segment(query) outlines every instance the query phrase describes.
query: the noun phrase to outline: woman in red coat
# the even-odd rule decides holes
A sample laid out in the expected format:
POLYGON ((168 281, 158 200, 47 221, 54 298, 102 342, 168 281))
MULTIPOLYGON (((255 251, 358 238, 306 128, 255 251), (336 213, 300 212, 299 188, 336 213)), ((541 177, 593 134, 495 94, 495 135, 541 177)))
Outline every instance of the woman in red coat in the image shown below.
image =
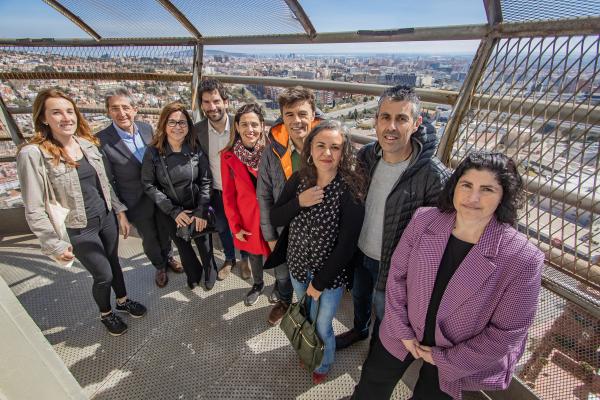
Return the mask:
POLYGON ((265 147, 264 128, 264 119, 261 107, 257 104, 246 104, 237 111, 234 120, 235 127, 228 145, 221 151, 221 171, 223 187, 223 200, 225 211, 229 225, 234 236, 234 245, 241 251, 247 253, 253 276, 253 286, 246 296, 245 301, 246 306, 253 305, 264 290, 263 271, 263 256, 268 256, 271 250, 261 234, 259 209, 256 193, 257 176, 259 163, 263 151, 265 147))

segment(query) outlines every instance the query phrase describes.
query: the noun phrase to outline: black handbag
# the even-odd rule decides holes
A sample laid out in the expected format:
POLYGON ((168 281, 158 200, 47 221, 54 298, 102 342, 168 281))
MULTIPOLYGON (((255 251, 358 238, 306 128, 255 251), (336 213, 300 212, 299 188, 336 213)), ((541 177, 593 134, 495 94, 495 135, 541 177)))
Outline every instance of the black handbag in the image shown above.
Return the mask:
MULTIPOLYGON (((206 228, 199 232, 195 228, 195 222, 182 227, 177 227, 176 236, 188 242, 194 238, 209 234, 215 233, 217 231, 216 226, 216 218, 214 210, 209 205, 206 218, 207 222, 206 228)), ((168 185, 173 196, 178 203, 182 204, 178 197, 173 185, 165 162, 163 156, 159 156, 159 159, 165 174, 168 185)), ((193 176, 190 182, 190 190, 192 194, 192 202, 195 203, 193 196, 194 196, 193 186, 193 176)))
MULTIPOLYGON (((309 308, 306 303, 306 293, 298 302, 290 305, 287 311, 284 315, 279 325, 289 340, 291 344, 306 367, 309 371, 313 371, 321 364, 324 354, 324 344, 322 340, 319 336, 316 329, 316 319, 312 323, 309 318, 310 312, 309 308)), ((318 315, 319 303, 317 300, 317 317, 318 315)))

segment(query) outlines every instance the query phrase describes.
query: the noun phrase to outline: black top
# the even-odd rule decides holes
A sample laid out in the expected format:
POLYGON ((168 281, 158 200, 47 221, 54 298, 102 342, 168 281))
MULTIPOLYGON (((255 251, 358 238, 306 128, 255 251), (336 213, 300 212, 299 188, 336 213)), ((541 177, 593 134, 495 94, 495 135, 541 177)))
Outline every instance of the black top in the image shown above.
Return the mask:
POLYGON ((156 147, 149 146, 144 155, 142 166, 142 183, 145 192, 163 212, 175 219, 178 214, 184 210, 192 210, 194 215, 201 218, 206 218, 210 201, 212 181, 208 159, 200 148, 193 152, 185 142, 180 152, 173 152, 167 143, 164 155, 159 154, 156 147), (166 173, 161 163, 161 156, 167 167, 167 171, 176 193, 172 193, 166 177, 166 173))
POLYGON ((451 278, 474 244, 463 241, 451 235, 448 242, 441 261, 437 274, 426 316, 423 339, 421 344, 428 346, 435 346, 435 334, 436 318, 443 294, 451 278))
POLYGON ((252 183, 253 183, 254 188, 256 189, 257 185, 257 176, 252 173, 248 167, 248 172, 252 183))
POLYGON ((88 220, 96 216, 102 215, 107 213, 106 203, 103 196, 98 176, 95 170, 85 156, 78 160, 79 165, 77 171, 84 202, 86 217, 88 220))
POLYGON ((293 278, 304 281, 309 268, 313 276, 312 285, 319 291, 338 287, 347 283, 353 272, 349 266, 356 247, 364 216, 364 205, 355 199, 339 175, 324 189, 324 201, 318 205, 304 208, 299 205, 298 193, 305 189, 297 172, 288 179, 281 195, 271 211, 271 222, 276 226, 286 226, 272 254, 264 265, 265 269, 274 267, 287 261, 293 278), (296 267, 292 264, 300 262, 296 267), (315 264, 308 263, 315 260, 315 264), (328 229, 335 226, 335 229, 328 229))

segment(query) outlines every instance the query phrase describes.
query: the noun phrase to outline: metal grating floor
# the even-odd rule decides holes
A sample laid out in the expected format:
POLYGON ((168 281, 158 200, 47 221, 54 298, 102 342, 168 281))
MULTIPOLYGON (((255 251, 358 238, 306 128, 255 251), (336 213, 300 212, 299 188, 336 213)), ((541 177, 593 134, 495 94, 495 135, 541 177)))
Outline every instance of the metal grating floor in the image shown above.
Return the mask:
MULTIPOLYGON (((296 356, 278 327, 270 327, 266 321, 270 306, 265 295, 252 307, 246 307, 242 301, 251 284, 239 278, 239 271, 216 285, 210 293, 199 287, 192 291, 187 287, 184 275, 169 274, 170 281, 165 288, 159 289, 153 284, 154 269, 142 253, 140 240, 135 237, 120 241, 120 252, 129 296, 148 306, 148 314, 139 320, 123 316, 129 327, 128 332, 120 337, 110 337, 102 325, 91 296, 91 276, 76 264, 72 269, 60 269, 39 252, 37 241, 32 235, 0 237, 0 273, 90 398, 103 399, 339 399, 350 395, 360 375, 360 369, 368 348, 367 341, 337 353, 335 364, 326 383, 314 387, 309 374, 300 368, 296 356)), ((346 294, 334 325, 335 332, 342 332, 352 325, 352 298, 346 294)), ((400 382, 395 394, 394 399, 409 398, 409 390, 400 382)), ((271 286, 274 280, 268 272, 265 277, 266 285, 271 286)))

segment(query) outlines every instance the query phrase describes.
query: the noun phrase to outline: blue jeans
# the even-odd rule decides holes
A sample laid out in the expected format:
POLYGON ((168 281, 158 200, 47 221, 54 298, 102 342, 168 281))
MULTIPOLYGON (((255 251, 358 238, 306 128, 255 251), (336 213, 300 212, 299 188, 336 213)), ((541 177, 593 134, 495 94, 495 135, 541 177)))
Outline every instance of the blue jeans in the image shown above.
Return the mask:
MULTIPOLYGON (((317 303, 308 298, 308 302, 310 309, 310 316, 313 321, 316 316, 316 324, 317 332, 324 343, 324 356, 321 365, 315 369, 315 372, 323 374, 328 373, 335 359, 335 337, 333 329, 333 319, 340 304, 344 289, 342 286, 336 289, 325 289, 321 294, 319 301, 318 317, 317 314, 317 303)), ((291 277, 291 281, 299 301, 305 293, 308 287, 308 283, 302 283, 291 277)), ((308 277, 309 281, 313 279, 309 272, 308 277)))
POLYGON ((374 290, 378 275, 380 262, 365 255, 361 252, 362 259, 355 268, 354 277, 354 284, 352 290, 354 309, 354 330, 362 334, 368 335, 371 320, 372 306, 374 301, 376 316, 373 331, 373 337, 377 337, 379 326, 383 318, 385 302, 385 291, 374 290))
POLYGON ((222 197, 222 191, 214 189, 212 193, 211 204, 212 207, 215 212, 215 224, 223 247, 226 261, 230 261, 235 262, 235 252, 232 234, 226 217, 222 197))

